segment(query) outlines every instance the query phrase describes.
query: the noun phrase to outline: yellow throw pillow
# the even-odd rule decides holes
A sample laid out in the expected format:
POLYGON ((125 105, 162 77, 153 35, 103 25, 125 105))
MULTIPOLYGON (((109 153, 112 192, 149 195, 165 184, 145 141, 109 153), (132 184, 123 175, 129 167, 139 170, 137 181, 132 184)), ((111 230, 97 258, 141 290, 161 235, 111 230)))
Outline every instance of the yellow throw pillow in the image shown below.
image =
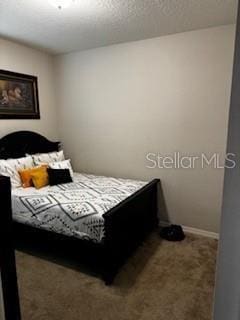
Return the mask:
POLYGON ((49 183, 49 179, 47 171, 47 166, 42 166, 38 168, 37 167, 35 171, 31 173, 31 177, 33 184, 36 189, 39 189, 43 187, 48 185, 49 183))
POLYGON ((35 168, 31 168, 20 170, 18 172, 20 176, 22 185, 23 188, 27 188, 33 186, 33 184, 31 174, 35 172, 35 171, 39 169, 39 167, 33 167, 35 168))

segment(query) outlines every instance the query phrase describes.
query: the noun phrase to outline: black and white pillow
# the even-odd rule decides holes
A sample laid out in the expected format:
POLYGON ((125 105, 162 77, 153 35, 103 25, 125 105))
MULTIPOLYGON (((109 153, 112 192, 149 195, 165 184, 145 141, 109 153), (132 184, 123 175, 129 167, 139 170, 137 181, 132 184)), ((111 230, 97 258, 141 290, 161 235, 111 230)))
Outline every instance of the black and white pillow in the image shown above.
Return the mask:
POLYGON ((13 188, 21 187, 21 180, 18 171, 23 169, 32 168, 34 165, 33 160, 31 156, 15 159, 0 160, 0 173, 1 175, 10 177, 11 181, 11 184, 13 188))
POLYGON ((47 170, 49 178, 49 185, 52 186, 60 184, 64 184, 73 182, 69 169, 54 169, 48 168, 47 170))
POLYGON ((70 173, 70 174, 73 180, 74 173, 73 175, 73 170, 71 164, 71 160, 69 159, 67 160, 56 162, 49 163, 49 167, 52 169, 69 169, 70 173))
POLYGON ((58 152, 44 153, 36 154, 32 155, 32 159, 33 159, 35 165, 39 165, 39 163, 43 164, 48 164, 54 162, 64 161, 65 159, 63 151, 62 150, 58 152))

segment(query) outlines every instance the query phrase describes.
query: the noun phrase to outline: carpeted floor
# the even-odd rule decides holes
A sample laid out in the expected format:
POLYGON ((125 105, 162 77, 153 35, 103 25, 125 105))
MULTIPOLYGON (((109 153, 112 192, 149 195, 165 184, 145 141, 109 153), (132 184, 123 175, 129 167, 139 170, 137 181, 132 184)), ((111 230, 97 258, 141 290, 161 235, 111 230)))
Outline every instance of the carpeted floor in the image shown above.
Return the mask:
POLYGON ((82 272, 56 264, 52 262, 25 254, 17 251, 17 264, 23 320, 136 320, 212 320, 212 303, 213 299, 217 241, 212 239, 190 235, 181 243, 172 243, 161 240, 158 235, 153 234, 120 271, 113 285, 108 287, 99 279, 82 272))

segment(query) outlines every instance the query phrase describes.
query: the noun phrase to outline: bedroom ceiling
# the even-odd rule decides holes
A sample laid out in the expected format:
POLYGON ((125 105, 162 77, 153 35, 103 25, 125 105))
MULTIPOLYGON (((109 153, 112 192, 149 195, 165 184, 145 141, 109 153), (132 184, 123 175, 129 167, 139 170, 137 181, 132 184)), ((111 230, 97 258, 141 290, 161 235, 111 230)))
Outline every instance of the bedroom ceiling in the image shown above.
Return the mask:
POLYGON ((237 0, 76 0, 67 8, 60 10, 55 7, 51 4, 51 0, 0 0, 0 36, 27 44, 47 51, 56 54, 99 47, 119 43, 149 38, 186 31, 210 27, 227 24, 235 23, 237 10, 237 0))

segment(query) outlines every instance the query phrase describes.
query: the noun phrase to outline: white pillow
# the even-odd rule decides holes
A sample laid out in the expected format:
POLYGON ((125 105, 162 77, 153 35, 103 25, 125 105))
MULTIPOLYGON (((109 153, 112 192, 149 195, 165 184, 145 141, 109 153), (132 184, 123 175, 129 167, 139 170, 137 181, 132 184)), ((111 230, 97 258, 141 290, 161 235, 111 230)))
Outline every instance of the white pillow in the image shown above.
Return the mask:
POLYGON ((44 153, 36 154, 32 155, 32 158, 36 166, 37 165, 40 163, 43 163, 48 164, 54 162, 64 161, 65 159, 63 151, 62 150, 58 152, 44 153))
POLYGON ((73 180, 74 175, 73 177, 73 170, 71 164, 71 160, 69 159, 67 160, 66 160, 58 162, 49 163, 49 167, 52 169, 69 169, 70 173, 70 174, 73 180))
POLYGON ((0 160, 0 175, 1 175, 5 176, 10 177, 12 188, 15 188, 20 186, 21 184, 20 177, 17 171, 12 167, 8 164, 6 160, 0 160))
POLYGON ((21 187, 21 180, 18 171, 24 169, 31 168, 35 165, 34 164, 31 156, 15 159, 0 160, 0 174, 6 176, 10 177, 11 181, 11 184, 13 188, 21 187))

